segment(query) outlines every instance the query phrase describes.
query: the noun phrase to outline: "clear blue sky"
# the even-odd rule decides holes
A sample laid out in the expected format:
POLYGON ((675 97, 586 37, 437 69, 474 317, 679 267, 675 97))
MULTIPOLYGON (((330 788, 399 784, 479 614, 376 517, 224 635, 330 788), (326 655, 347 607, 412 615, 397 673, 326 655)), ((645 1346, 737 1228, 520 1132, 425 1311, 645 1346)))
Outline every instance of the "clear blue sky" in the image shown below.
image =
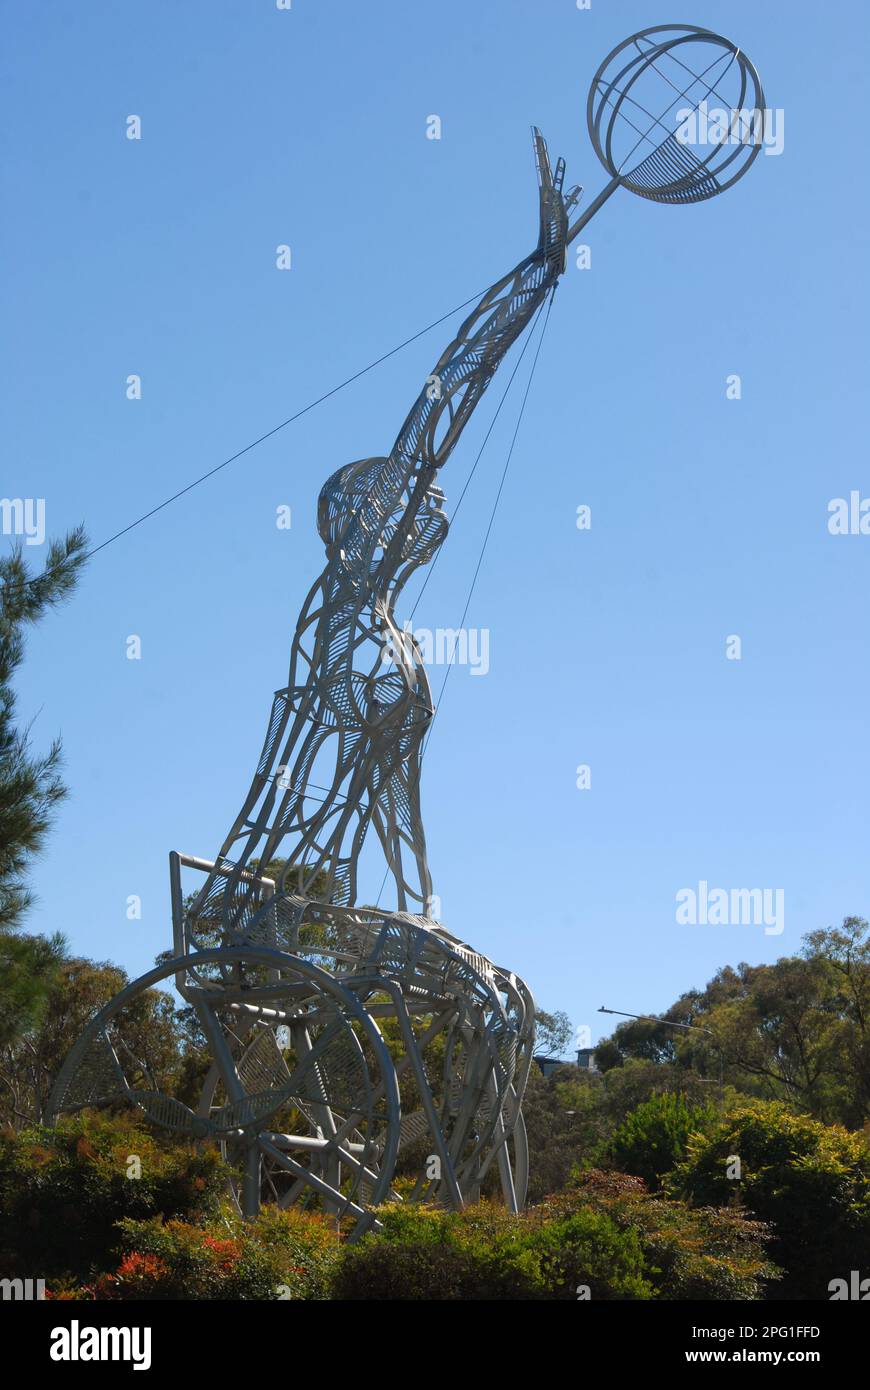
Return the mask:
MULTIPOLYGON (((828 535, 827 501, 870 488, 866 449, 866 149, 866 5, 747 0, 682 4, 557 0, 447 0, 435 7, 388 0, 297 0, 283 13, 269 0, 89 0, 87 5, 7 0, 3 111, 5 318, 2 495, 45 497, 50 535, 83 519, 94 544, 512 266, 536 241, 537 205, 529 126, 536 122, 591 199, 604 181, 585 130, 585 90, 601 58, 633 30, 672 19, 706 25, 739 41, 760 69, 770 106, 785 110, 785 153, 760 159, 737 188, 701 206, 673 210, 618 193, 590 226, 592 270, 569 269, 559 292, 468 624, 491 630, 490 674, 454 669, 426 758, 423 793, 431 863, 447 926, 528 979, 541 1003, 600 1033, 597 1006, 657 1011, 727 962, 770 960, 798 949, 802 932, 868 911, 867 599, 870 538, 828 535), (714 886, 784 888, 785 932, 774 938, 757 926, 677 926, 674 894, 704 879, 714 886), (727 635, 743 637, 743 661, 725 660, 727 635), (742 375, 743 400, 725 400, 728 374, 742 375), (293 270, 275 270, 278 244, 292 246, 293 270), (142 375, 143 400, 125 399, 128 374, 142 375), (125 139, 127 115, 142 116, 142 141, 125 139), (576 508, 593 507, 592 531, 576 530, 576 508), (579 763, 592 766, 592 790, 574 787, 579 763), (442 140, 425 139, 430 114, 443 119, 442 140)), ((170 941, 167 853, 174 848, 212 858, 248 787, 301 603, 323 560, 313 514, 321 482, 342 463, 388 450, 419 387, 449 337, 447 324, 93 559, 76 599, 32 634, 19 694, 38 745, 62 732, 71 794, 35 875, 34 930, 64 930, 73 949, 141 972, 170 941), (142 661, 126 659, 127 635, 142 637, 142 661), (129 894, 142 896, 142 921, 126 920, 129 894), (275 528, 278 505, 292 506, 292 530, 275 528)), ((414 621, 433 627, 457 625, 519 404, 511 395, 414 621)), ((507 376, 498 379, 440 481, 455 502, 507 376)))

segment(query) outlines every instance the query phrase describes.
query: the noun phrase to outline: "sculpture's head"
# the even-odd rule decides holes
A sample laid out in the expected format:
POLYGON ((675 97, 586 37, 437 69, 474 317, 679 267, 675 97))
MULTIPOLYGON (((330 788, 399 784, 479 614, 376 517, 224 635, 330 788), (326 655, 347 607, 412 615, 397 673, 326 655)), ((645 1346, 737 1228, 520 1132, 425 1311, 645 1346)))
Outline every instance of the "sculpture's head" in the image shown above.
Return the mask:
POLYGON ((366 503, 371 497, 372 490, 387 460, 381 457, 372 457, 346 465, 332 474, 322 488, 318 500, 318 530, 327 549, 341 541, 350 523, 359 516, 366 503))

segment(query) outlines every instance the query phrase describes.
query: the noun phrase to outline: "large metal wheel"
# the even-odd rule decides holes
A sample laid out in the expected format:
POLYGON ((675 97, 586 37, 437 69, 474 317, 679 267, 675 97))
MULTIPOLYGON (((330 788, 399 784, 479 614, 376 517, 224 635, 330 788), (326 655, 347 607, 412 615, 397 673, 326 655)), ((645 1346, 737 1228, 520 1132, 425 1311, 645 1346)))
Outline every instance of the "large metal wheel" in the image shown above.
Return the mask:
POLYGON ((353 989, 311 963, 279 950, 249 946, 208 950, 172 960, 132 982, 95 1016, 71 1051, 57 1079, 47 1110, 50 1123, 63 1111, 125 1102, 139 1109, 157 1126, 192 1138, 219 1142, 230 1163, 234 1193, 242 1214, 255 1215, 264 1195, 285 1205, 300 1200, 337 1218, 351 1218, 353 1236, 373 1225, 372 1209, 388 1197, 400 1135, 399 1093, 394 1065, 376 1023, 361 1005, 353 989), (197 1110, 184 1103, 130 1041, 143 993, 174 976, 187 1003, 196 1011, 212 1060, 197 1110))

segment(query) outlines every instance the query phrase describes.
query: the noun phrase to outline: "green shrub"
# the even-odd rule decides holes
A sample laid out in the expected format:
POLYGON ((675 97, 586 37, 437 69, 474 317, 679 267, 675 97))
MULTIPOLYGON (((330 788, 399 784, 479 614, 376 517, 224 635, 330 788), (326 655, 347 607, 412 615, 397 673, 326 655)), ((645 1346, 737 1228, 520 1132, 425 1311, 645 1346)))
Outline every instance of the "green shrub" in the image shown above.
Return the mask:
POLYGON ((122 1254, 111 1270, 83 1284, 49 1287, 49 1296, 62 1299, 129 1300, 232 1300, 321 1299, 328 1296, 330 1272, 340 1254, 337 1232, 324 1218, 295 1210, 284 1211, 272 1205, 251 1221, 243 1221, 226 1207, 220 1218, 196 1225, 179 1220, 163 1221, 158 1217, 147 1220, 125 1219, 119 1223, 117 1243, 122 1254))
POLYGON ((695 1203, 722 1206, 738 1195, 753 1215, 773 1227, 772 1256, 785 1272, 776 1296, 805 1299, 826 1299, 831 1279, 848 1277, 852 1268, 870 1273, 870 1151, 863 1136, 795 1113, 779 1102, 752 1101, 741 1105, 721 1119, 708 1134, 694 1136, 669 1185, 695 1203), (735 1158, 740 1160, 740 1180, 727 1176, 735 1158))
POLYGON ((621 1228, 606 1212, 584 1208, 555 1221, 539 1226, 530 1243, 541 1260, 541 1270, 547 1294, 552 1298, 575 1299, 581 1296, 597 1300, 645 1300, 655 1297, 653 1285, 645 1276, 647 1272, 642 1247, 637 1232, 628 1226, 621 1228))
POLYGON ((511 1215, 504 1208, 484 1202, 458 1213, 418 1207, 385 1207, 379 1213, 384 1229, 344 1251, 333 1282, 333 1298, 365 1300, 509 1300, 576 1299, 578 1285, 587 1284, 594 1299, 649 1298, 651 1289, 642 1276, 643 1257, 633 1233, 620 1231, 606 1216, 592 1212, 569 1214, 548 1226, 528 1217, 511 1215))
POLYGON ((105 1269, 118 1242, 116 1223, 125 1218, 145 1218, 153 1214, 190 1218, 215 1212, 227 1179, 216 1150, 162 1140, 133 1111, 115 1115, 92 1111, 61 1118, 56 1129, 35 1128, 0 1136, 0 1262, 5 1273, 23 1277, 86 1276, 92 1268, 105 1269), (130 1156, 138 1156, 142 1176, 128 1177, 130 1156))
POLYGON ((613 1136, 605 1151, 617 1170, 642 1177, 651 1190, 659 1189, 663 1176, 671 1171, 686 1152, 689 1138, 693 1133, 706 1131, 716 1118, 716 1112, 711 1105, 691 1105, 681 1093, 667 1092, 651 1096, 628 1114, 613 1136))
POLYGON ((537 1209, 538 1219, 553 1221, 573 1212, 593 1210, 607 1217, 619 1231, 633 1233, 643 1256, 643 1276, 651 1287, 650 1297, 665 1300, 756 1300, 764 1297, 766 1283, 777 1276, 779 1271, 766 1257, 765 1246, 771 1235, 767 1228, 735 1208, 712 1208, 694 1209, 678 1201, 648 1193, 642 1180, 635 1176, 595 1170, 576 1175, 572 1185, 537 1209))
POLYGON ((520 1238, 517 1220, 502 1209, 483 1203, 462 1214, 408 1204, 385 1206, 378 1213, 384 1229, 345 1249, 333 1280, 332 1296, 340 1300, 475 1300, 534 1297, 538 1289, 534 1269, 522 1270, 517 1259, 520 1238))

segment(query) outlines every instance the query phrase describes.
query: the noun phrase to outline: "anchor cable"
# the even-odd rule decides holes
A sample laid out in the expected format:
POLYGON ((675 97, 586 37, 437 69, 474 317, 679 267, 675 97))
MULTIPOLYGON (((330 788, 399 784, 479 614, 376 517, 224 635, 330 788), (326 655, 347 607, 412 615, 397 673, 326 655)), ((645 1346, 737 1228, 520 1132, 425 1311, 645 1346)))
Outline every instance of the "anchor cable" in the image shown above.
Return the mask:
MULTIPOLYGON (((43 582, 54 573, 58 573, 69 567, 73 557, 79 565, 90 559, 218 473, 339 392, 471 304, 480 300, 485 290, 470 297, 372 361, 230 456, 204 473, 88 551, 82 556, 67 557, 58 565, 24 581, 24 585, 35 585, 43 582)), ((8 582, 1 587, 15 587, 8 582)))

